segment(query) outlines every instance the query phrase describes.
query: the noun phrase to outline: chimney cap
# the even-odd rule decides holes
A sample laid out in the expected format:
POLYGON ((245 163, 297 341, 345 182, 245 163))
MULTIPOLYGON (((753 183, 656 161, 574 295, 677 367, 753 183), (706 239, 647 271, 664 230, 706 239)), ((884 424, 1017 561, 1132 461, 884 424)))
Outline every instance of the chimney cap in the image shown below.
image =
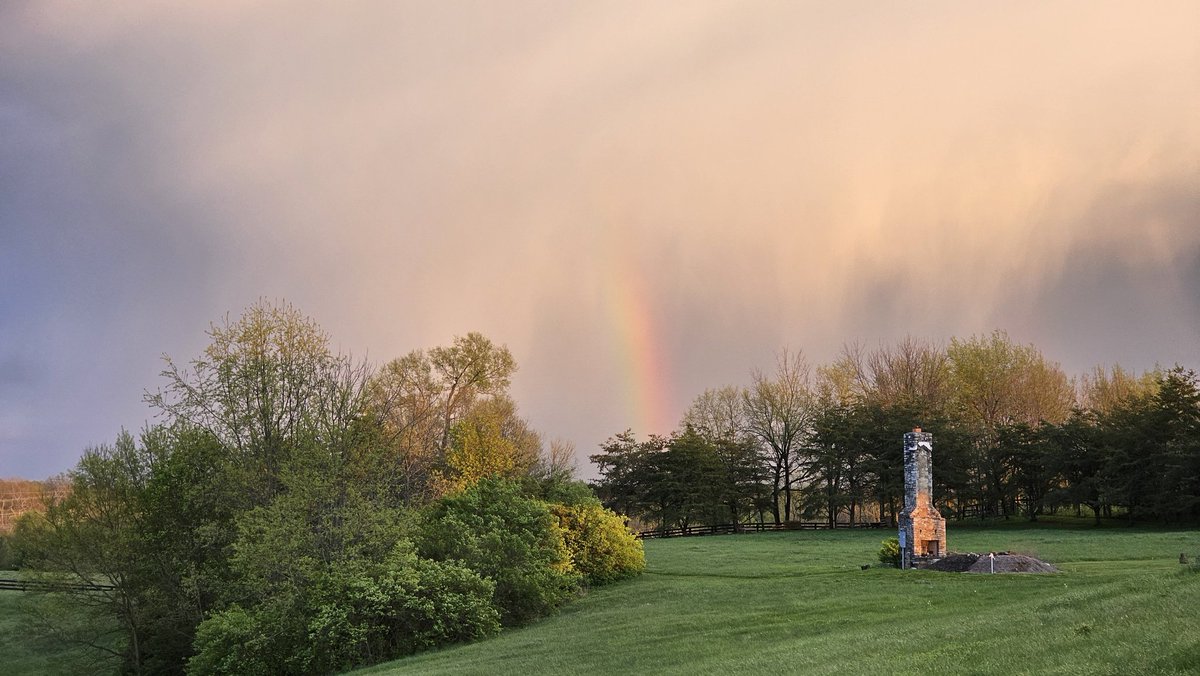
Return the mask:
POLYGON ((922 431, 923 430, 919 427, 914 427, 913 430, 914 433, 921 433, 922 431))

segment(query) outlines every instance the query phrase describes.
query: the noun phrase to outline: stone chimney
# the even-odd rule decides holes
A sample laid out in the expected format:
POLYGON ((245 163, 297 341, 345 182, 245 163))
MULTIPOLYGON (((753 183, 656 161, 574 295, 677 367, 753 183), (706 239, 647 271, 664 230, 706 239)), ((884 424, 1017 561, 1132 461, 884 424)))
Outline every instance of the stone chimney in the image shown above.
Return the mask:
POLYGON ((946 552, 945 520, 933 504, 932 495, 932 433, 923 432, 919 427, 904 435, 904 473, 905 483, 904 506, 899 519, 899 539, 901 543, 902 567, 910 567, 915 559, 942 557, 946 552))

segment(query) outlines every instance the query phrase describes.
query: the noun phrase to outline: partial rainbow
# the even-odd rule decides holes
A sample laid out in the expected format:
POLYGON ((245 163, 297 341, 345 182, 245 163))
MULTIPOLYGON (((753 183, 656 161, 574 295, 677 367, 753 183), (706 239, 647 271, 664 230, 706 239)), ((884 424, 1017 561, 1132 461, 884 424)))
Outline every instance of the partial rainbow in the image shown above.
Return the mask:
POLYGON ((652 296, 644 275, 633 265, 619 263, 608 266, 607 303, 617 360, 622 372, 621 384, 629 418, 628 426, 641 438, 654 434, 668 435, 673 431, 676 423, 671 414, 669 357, 663 348, 661 329, 651 301, 652 296))

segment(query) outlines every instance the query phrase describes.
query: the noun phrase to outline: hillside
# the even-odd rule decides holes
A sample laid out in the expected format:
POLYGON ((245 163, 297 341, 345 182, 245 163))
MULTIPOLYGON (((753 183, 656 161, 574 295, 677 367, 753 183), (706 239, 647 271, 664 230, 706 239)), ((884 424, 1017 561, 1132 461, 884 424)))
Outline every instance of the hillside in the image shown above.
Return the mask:
POLYGON ((949 547, 959 551, 1011 550, 1033 554, 1057 565, 1063 572, 1049 575, 974 575, 859 567, 873 561, 880 533, 859 531, 797 532, 646 541, 648 571, 640 579, 597 590, 552 618, 491 640, 389 663, 356 673, 386 674, 749 673, 1014 673, 1196 673, 1200 668, 1200 638, 1190 620, 1200 591, 1200 573, 1178 563, 1179 552, 1200 553, 1200 531, 1019 525, 993 528, 952 528, 949 547))

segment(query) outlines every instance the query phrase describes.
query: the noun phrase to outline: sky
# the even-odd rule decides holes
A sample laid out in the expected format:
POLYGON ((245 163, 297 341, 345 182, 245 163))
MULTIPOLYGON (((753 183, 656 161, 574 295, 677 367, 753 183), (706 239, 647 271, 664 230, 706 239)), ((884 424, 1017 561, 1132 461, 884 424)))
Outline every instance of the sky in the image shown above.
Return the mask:
POLYGON ((749 383, 751 369, 771 370, 779 349, 801 350, 816 365, 836 359, 845 343, 889 344, 907 335, 939 342, 1003 329, 1077 375, 1099 364, 1200 366, 1200 2, 559 2, 329 2, 93 3, 11 0, 0 5, 0 476, 41 478, 70 469, 84 450, 154 420, 142 394, 161 385, 162 354, 185 361, 201 354, 209 326, 261 299, 286 299, 321 324, 337 349, 378 364, 476 330, 509 347, 520 366, 511 389, 522 413, 545 437, 574 442, 585 477, 587 456, 618 431, 670 433, 691 401, 706 388, 749 383))

